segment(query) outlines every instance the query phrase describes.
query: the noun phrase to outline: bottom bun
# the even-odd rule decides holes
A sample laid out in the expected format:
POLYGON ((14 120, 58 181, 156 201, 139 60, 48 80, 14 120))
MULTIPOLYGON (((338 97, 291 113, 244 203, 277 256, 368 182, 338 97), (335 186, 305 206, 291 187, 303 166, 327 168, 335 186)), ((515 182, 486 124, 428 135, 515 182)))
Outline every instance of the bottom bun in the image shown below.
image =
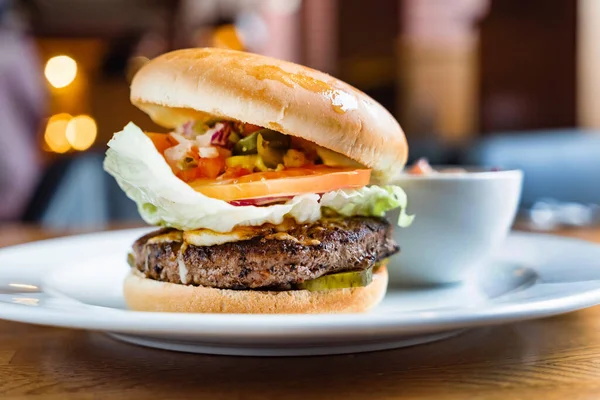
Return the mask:
POLYGON ((191 286, 158 281, 146 278, 141 273, 134 271, 124 280, 124 296, 129 309, 140 311, 204 313, 246 313, 269 314, 314 313, 343 313, 364 312, 378 304, 383 298, 386 292, 388 280, 388 275, 386 267, 381 267, 373 275, 373 281, 366 287, 347 288, 313 292, 305 290, 277 291, 261 291, 220 289, 201 286, 191 286))

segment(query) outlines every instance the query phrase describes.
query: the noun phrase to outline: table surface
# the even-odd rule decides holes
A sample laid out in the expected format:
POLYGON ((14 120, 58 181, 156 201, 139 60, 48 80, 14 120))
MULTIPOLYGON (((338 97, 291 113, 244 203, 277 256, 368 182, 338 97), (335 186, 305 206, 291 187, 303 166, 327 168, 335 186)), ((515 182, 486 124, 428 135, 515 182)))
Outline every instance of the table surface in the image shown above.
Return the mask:
MULTIPOLYGON (((43 399, 218 398, 343 398, 347 399, 378 398, 490 399, 600 399, 600 306, 581 311, 557 317, 473 330, 455 338, 435 343, 397 350, 351 355, 296 358, 244 358, 183 354, 138 347, 117 342, 99 333, 43 327, 0 321, 0 399, 43 399)), ((59 236, 66 232, 52 232, 25 226, 0 227, 0 246, 59 236)), ((556 233, 600 243, 600 228, 562 231, 556 233)))

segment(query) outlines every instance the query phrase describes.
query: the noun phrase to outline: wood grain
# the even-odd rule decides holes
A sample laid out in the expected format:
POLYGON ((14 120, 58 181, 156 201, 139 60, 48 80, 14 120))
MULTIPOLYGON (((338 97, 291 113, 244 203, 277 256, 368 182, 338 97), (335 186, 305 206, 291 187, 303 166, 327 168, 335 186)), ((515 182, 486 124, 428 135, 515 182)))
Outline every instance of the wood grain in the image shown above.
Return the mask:
MULTIPOLYGON (((446 399, 596 399, 600 398, 600 306, 578 312, 540 320, 474 330, 445 341, 405 349, 352 355, 297 358, 244 358, 183 354, 142 348, 117 342, 100 333, 50 328, 0 321, 0 398, 10 400, 33 399, 56 400, 60 399, 211 398, 217 399, 234 398, 253 399, 272 398, 419 399, 423 398, 446 399)), ((50 237, 56 234, 31 227, 0 228, 0 245, 15 242, 14 238, 24 241, 50 237)), ((600 229, 558 232, 567 235, 600 242, 600 229)))

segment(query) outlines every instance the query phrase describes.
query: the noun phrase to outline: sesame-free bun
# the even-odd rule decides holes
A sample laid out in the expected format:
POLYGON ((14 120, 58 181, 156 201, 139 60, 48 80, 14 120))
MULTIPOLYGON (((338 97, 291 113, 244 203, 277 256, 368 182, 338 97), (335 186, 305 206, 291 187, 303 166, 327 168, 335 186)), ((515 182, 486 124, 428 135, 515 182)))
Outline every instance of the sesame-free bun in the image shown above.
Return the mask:
POLYGON ((233 290, 169 283, 146 278, 140 273, 133 270, 126 278, 124 284, 124 297, 129 308, 138 311, 202 313, 246 313, 269 314, 320 313, 341 313, 364 312, 378 304, 385 295, 388 281, 388 275, 386 267, 380 267, 373 275, 373 280, 368 286, 312 292, 305 290, 276 291, 233 290))
POLYGON ((211 116, 242 121, 279 131, 286 134, 306 139, 321 146, 345 155, 374 170, 378 176, 390 176, 405 165, 408 149, 404 134, 397 121, 385 108, 368 96, 351 86, 329 75, 300 65, 255 54, 230 50, 211 48, 199 48, 173 51, 157 57, 143 66, 134 77, 131 88, 131 102, 150 116, 155 122, 168 128, 173 128, 191 119, 202 119, 211 116))

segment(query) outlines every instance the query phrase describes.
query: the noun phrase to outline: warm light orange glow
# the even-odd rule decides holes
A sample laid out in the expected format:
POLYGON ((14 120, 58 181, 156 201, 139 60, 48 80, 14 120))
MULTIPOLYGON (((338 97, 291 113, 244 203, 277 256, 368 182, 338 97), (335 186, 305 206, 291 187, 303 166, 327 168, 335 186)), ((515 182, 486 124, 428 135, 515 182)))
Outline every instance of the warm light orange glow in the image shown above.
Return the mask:
POLYGON ((243 50, 243 44, 234 25, 225 25, 218 28, 213 32, 212 41, 212 46, 214 47, 231 49, 236 50, 243 50))
POLYGON ((44 140, 51 151, 58 153, 65 153, 71 149, 71 146, 68 141, 66 135, 67 126, 72 117, 68 114, 62 113, 50 117, 47 124, 44 136, 44 140))
POLYGON ((97 133, 97 126, 95 120, 91 117, 87 115, 80 115, 71 119, 66 126, 66 138, 69 144, 76 150, 82 151, 88 149, 95 141, 97 133))
POLYGON ((44 72, 46 78, 51 85, 56 88, 62 88, 67 86, 73 82, 77 74, 77 64, 75 60, 68 56, 64 55, 60 55, 51 58, 47 61, 44 72))

